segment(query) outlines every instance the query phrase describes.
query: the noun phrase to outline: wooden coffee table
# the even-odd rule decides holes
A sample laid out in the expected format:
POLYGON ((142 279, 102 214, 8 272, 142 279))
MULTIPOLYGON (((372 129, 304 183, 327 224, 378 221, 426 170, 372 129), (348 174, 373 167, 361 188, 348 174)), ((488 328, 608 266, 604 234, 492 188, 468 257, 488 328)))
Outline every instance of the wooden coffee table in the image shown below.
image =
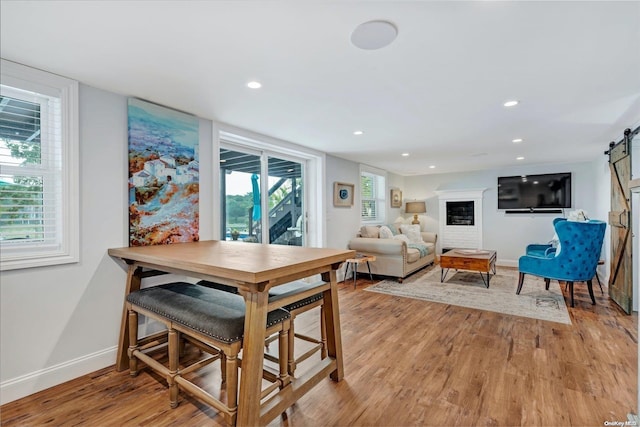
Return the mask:
POLYGON ((487 289, 490 283, 490 276, 496 274, 496 261, 497 253, 495 250, 471 249, 452 249, 440 256, 441 276, 441 282, 443 282, 450 269, 475 271, 479 272, 487 289), (486 273, 486 280, 483 274, 486 273))

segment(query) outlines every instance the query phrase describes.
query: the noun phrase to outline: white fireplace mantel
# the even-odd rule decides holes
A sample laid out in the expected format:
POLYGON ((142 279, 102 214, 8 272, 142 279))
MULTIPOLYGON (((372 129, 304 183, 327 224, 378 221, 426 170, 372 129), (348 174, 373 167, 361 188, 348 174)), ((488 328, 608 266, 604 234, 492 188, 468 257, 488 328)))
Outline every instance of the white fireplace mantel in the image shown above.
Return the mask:
POLYGON ((482 209, 483 194, 486 188, 478 188, 480 189, 442 190, 438 190, 434 192, 438 195, 439 203, 439 236, 440 248, 455 248, 453 247, 476 249, 482 248, 483 243, 482 222, 482 209), (448 201, 472 201, 474 204, 474 225, 447 225, 447 213, 446 206, 448 201))

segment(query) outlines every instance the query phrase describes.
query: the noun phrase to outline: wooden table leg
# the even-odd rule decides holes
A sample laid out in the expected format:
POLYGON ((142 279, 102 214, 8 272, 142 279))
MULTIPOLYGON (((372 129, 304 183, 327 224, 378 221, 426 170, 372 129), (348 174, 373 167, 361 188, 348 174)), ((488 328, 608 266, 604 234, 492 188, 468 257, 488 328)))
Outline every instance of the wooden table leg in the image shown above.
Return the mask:
POLYGON ((336 362, 336 370, 331 373, 331 378, 335 381, 339 381, 343 379, 344 375, 343 359, 341 337, 337 286, 336 275, 336 271, 337 265, 328 273, 322 273, 322 280, 330 282, 330 289, 323 292, 324 302, 324 315, 327 337, 327 352, 328 356, 334 358, 336 362))
POLYGON ((129 359, 127 354, 127 350, 129 333, 129 320, 128 311, 126 305, 126 297, 132 292, 139 290, 141 285, 141 278, 140 274, 142 269, 138 267, 135 263, 131 263, 128 267, 127 279, 123 303, 123 309, 116 361, 116 371, 123 371, 129 367, 129 359))
POLYGON ((263 292, 248 292, 244 294, 246 306, 243 347, 242 372, 239 390, 237 426, 255 426, 259 424, 260 416, 260 402, 265 338, 268 300, 268 291, 263 292))

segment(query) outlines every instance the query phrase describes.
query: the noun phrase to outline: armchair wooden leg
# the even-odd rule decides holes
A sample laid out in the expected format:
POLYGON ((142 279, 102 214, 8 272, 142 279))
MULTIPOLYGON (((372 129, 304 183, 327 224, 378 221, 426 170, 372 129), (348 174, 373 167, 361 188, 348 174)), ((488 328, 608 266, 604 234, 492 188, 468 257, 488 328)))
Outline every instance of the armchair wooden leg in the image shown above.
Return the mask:
POLYGON ((525 274, 521 272, 520 271, 519 276, 518 286, 517 289, 516 294, 519 295, 521 291, 523 284, 525 274))
POLYGON ((546 278, 544 279, 545 283, 545 289, 548 290, 549 290, 550 284, 550 279, 548 278, 546 278))
POLYGON ((568 284, 570 289, 571 301, 571 307, 574 307, 574 285, 573 281, 569 281, 567 282, 568 284))
POLYGON ((592 280, 588 280, 587 283, 588 290, 592 301, 592 305, 595 305, 596 303, 593 291, 592 280))

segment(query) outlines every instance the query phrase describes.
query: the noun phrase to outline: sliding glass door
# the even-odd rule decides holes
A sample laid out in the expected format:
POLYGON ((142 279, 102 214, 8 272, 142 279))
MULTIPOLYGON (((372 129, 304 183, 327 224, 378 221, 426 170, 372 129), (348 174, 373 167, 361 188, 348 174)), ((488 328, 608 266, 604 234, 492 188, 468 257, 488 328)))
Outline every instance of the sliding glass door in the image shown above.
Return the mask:
POLYGON ((303 179, 302 181, 303 164, 301 163, 276 157, 268 156, 268 179, 269 187, 268 191, 269 243, 287 245, 304 246, 304 229, 305 225, 304 216, 303 179))
POLYGON ((251 150, 245 147, 225 144, 220 147, 221 234, 225 240, 237 240, 249 242, 304 246, 306 230, 304 194, 304 160, 289 158, 264 151, 251 150))

